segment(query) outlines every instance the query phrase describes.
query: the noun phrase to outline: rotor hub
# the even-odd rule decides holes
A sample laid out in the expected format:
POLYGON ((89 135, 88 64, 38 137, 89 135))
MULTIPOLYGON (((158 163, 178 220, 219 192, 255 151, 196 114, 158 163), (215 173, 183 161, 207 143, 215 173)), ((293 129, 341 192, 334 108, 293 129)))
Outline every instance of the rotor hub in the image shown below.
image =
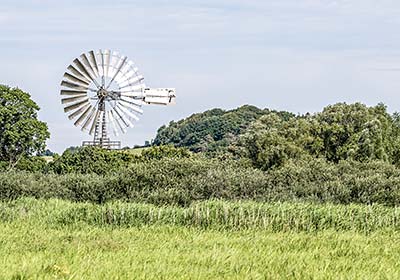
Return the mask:
POLYGON ((102 87, 99 87, 101 88, 97 91, 97 95, 99 99, 102 98, 104 98, 108 96, 108 91, 102 87))

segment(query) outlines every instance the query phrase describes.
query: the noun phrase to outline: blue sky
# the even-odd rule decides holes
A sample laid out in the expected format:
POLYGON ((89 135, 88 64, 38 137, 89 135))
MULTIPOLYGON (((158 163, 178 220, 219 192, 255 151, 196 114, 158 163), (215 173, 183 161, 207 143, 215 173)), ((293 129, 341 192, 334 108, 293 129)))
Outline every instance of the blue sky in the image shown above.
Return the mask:
POLYGON ((68 120, 60 103, 59 86, 63 73, 71 61, 81 53, 92 49, 109 48, 123 53, 136 63, 144 77, 147 85, 153 87, 177 87, 177 105, 169 107, 145 106, 143 115, 137 125, 120 138, 124 145, 141 144, 155 136, 157 128, 171 120, 178 120, 193 113, 216 107, 229 109, 248 104, 299 113, 314 112, 331 103, 360 101, 372 106, 380 102, 386 103, 390 111, 400 111, 400 5, 400 1, 388 0, 260 0, 146 1, 42 1, 26 0, 18 1, 0 0, 0 83, 18 87, 29 92, 41 108, 40 118, 48 123, 51 135, 48 145, 50 149, 61 152, 68 146, 77 145, 92 137, 83 133, 68 120))

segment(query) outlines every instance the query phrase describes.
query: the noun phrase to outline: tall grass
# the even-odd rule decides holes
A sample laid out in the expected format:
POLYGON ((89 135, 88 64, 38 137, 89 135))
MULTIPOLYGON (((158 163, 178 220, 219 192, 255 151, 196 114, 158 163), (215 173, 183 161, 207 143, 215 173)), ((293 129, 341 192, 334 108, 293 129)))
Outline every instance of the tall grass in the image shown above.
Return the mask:
POLYGON ((0 222, 0 279, 147 279, 301 279, 399 279, 400 234, 395 232, 378 232, 367 235, 361 233, 324 231, 315 233, 295 232, 269 232, 261 230, 224 231, 208 230, 190 227, 169 226, 117 227, 99 227, 82 224, 77 227, 66 226, 57 228, 49 228, 40 223, 25 219, 12 222, 0 222))
POLYGON ((209 229, 227 230, 260 229, 276 232, 284 231, 309 232, 315 232, 324 230, 349 231, 368 233, 380 230, 400 230, 400 207, 386 207, 379 205, 371 205, 367 206, 359 205, 341 205, 306 203, 268 203, 207 201, 193 204, 188 207, 165 206, 161 207, 148 204, 126 203, 118 201, 101 205, 88 203, 73 203, 54 199, 48 200, 20 199, 15 201, 0 203, 0 221, 7 222, 18 220, 29 220, 35 223, 42 223, 49 226, 72 226, 83 223, 95 226, 130 227, 134 226, 163 225, 185 226, 209 229))

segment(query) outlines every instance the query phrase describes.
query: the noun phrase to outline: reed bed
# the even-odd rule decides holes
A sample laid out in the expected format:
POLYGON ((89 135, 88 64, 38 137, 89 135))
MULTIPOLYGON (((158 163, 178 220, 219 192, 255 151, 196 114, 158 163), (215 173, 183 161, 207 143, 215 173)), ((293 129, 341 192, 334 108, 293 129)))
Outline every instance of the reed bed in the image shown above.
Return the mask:
POLYGON ((349 231, 368 233, 380 230, 400 230, 400 207, 388 207, 380 205, 343 205, 287 202, 281 203, 233 202, 215 200, 195 203, 187 207, 165 206, 156 206, 149 204, 127 203, 118 201, 106 203, 102 205, 89 203, 76 203, 56 199, 42 200, 25 198, 12 201, 0 203, 0 221, 7 222, 21 219, 50 226, 72 226, 82 223, 95 226, 134 227, 152 225, 166 225, 196 227, 206 229, 229 230, 260 229, 275 232, 285 231, 306 232, 315 232, 324 230, 349 231))

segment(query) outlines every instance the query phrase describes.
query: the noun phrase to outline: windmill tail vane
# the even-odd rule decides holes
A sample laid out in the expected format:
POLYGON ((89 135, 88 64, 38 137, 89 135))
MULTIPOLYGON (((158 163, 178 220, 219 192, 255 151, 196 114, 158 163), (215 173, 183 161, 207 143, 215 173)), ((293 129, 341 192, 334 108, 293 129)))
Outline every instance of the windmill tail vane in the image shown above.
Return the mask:
POLYGON ((139 116, 143 113, 142 106, 146 104, 163 105, 170 105, 175 104, 176 92, 174 88, 152 88, 146 87, 143 75, 139 74, 138 69, 131 60, 115 51, 106 50, 84 52, 68 66, 61 82, 61 102, 64 106, 64 112, 68 114, 68 118, 74 121, 74 125, 93 136, 93 141, 84 141, 82 146, 98 146, 108 149, 120 149, 121 145, 120 141, 111 141, 109 137, 111 131, 116 137, 121 133, 126 133, 128 127, 133 127, 135 121, 139 121, 139 116))

